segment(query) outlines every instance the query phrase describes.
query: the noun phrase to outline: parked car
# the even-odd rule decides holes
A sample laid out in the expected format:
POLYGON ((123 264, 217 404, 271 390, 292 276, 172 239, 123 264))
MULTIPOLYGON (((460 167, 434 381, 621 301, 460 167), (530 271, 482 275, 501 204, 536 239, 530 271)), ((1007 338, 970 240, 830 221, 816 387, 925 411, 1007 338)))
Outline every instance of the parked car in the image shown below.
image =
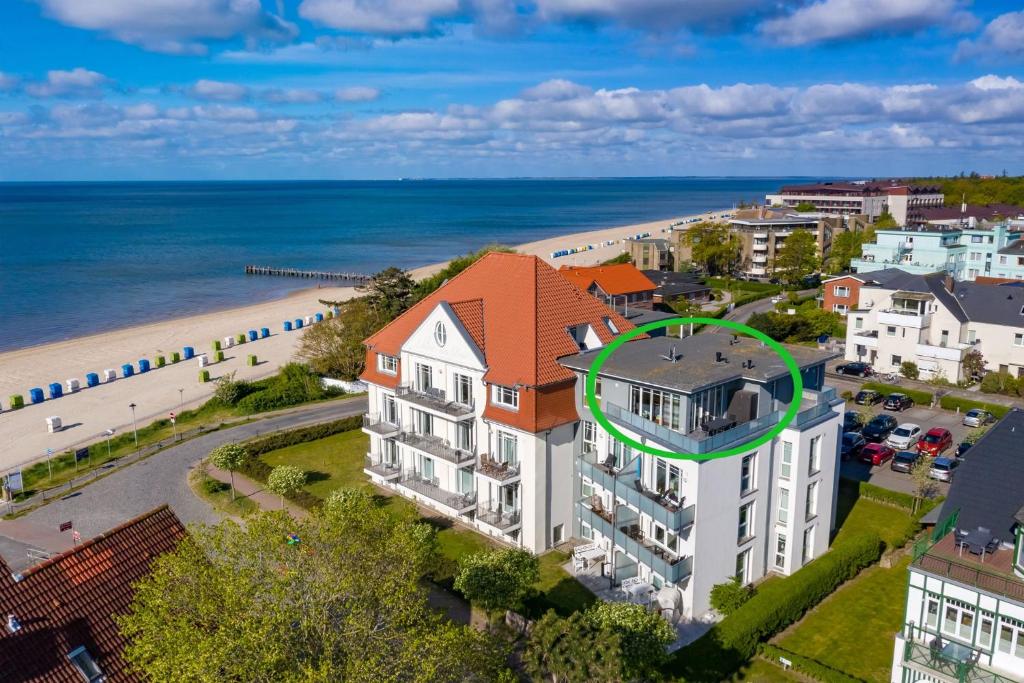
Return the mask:
POLYGON ((886 399, 883 405, 884 409, 900 412, 913 406, 914 402, 909 396, 899 393, 891 393, 886 399))
POLYGON ((895 418, 890 415, 878 415, 869 422, 864 428, 861 433, 868 442, 883 442, 897 426, 895 418))
POLYGON ((859 457, 860 460, 873 466, 879 466, 892 459, 895 455, 895 451, 890 447, 880 443, 868 443, 861 451, 859 457))
POLYGON ((857 393, 854 400, 857 405, 874 405, 883 401, 884 399, 883 395, 879 392, 874 390, 862 390, 857 393))
POLYGON ((907 450, 913 448, 921 438, 922 433, 922 429, 919 425, 911 423, 903 423, 898 426, 889 436, 886 440, 887 444, 898 450, 907 450))
POLYGON ((858 411, 846 411, 844 414, 843 433, 852 432, 860 432, 864 425, 864 419, 858 411))
POLYGON ((952 447, 952 436, 948 429, 938 427, 932 427, 918 443, 917 448, 919 452, 933 457, 937 457, 943 452, 952 447))
POLYGON ((836 366, 836 371, 838 374, 859 376, 860 377, 867 377, 874 374, 874 370, 870 364, 862 362, 850 362, 836 366))
POLYGON ((840 450, 841 458, 847 460, 857 457, 867 442, 859 433, 853 432, 847 432, 842 435, 840 450))
POLYGON ((994 416, 988 411, 981 409, 971 409, 965 413, 962 422, 963 425, 971 427, 979 427, 984 426, 994 421, 994 416))
POLYGON ((894 456, 890 464, 890 469, 899 472, 910 473, 915 465, 922 456, 918 453, 914 451, 900 451, 894 456))
POLYGON ((960 443, 957 447, 954 455, 958 458, 962 458, 966 457, 967 451, 971 448, 973 444, 965 441, 960 443))
POLYGON ((775 303, 775 304, 779 303, 783 301, 783 297, 780 293, 779 295, 776 295, 771 298, 771 303, 775 303))
POLYGON ((946 482, 951 482, 954 474, 955 469, 959 466, 959 462, 954 458, 938 457, 933 462, 929 470, 929 477, 936 480, 946 482))

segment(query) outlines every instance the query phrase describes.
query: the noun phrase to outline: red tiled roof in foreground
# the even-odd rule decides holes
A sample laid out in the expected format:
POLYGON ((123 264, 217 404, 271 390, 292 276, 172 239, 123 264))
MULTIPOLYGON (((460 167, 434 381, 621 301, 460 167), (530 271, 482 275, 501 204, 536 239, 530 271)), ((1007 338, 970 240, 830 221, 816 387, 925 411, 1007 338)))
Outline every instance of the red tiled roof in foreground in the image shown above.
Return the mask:
POLYGON ((609 318, 620 333, 632 329, 633 325, 590 295, 573 285, 537 256, 492 252, 482 258, 365 341, 368 350, 366 371, 363 378, 376 383, 382 378, 376 369, 375 352, 398 356, 403 343, 441 301, 448 302, 474 339, 480 339, 488 370, 484 377, 487 382, 504 385, 540 386, 572 379, 573 373, 556 362, 557 358, 579 352, 579 348, 567 332, 568 327, 588 322, 603 343, 608 344, 614 336, 603 321, 609 318))
POLYGON ((657 286, 631 263, 583 267, 573 266, 562 266, 557 272, 585 292, 595 282, 605 294, 618 295, 647 291, 653 292, 657 286))
POLYGON ((121 654, 125 643, 114 621, 114 616, 127 613, 134 594, 132 586, 146 575, 154 558, 175 548, 187 531, 166 504, 26 571, 19 580, 12 576, 6 564, 0 560, 0 680, 22 683, 82 683, 83 678, 66 656, 74 649, 84 646, 110 682, 143 681, 141 677, 129 672, 121 654), (6 629, 7 614, 14 614, 22 625, 14 634, 6 629))

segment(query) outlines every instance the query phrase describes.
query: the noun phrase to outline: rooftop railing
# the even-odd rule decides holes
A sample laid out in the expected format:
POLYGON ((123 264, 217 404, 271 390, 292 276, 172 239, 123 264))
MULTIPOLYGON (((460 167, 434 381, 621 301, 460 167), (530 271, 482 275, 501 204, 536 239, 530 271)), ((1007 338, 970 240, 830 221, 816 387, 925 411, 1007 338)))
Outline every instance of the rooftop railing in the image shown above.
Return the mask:
POLYGON ((986 591, 999 594, 1020 601, 1024 601, 1024 580, 1009 577, 987 571, 964 562, 932 554, 926 553, 916 560, 915 565, 921 569, 936 576, 971 585, 986 591))

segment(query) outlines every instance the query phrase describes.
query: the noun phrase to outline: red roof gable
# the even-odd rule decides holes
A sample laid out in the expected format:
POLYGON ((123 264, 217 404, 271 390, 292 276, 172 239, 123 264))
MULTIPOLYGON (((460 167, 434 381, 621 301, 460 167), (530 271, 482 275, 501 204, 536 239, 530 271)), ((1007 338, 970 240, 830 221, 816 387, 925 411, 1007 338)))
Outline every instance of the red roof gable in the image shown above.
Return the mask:
POLYGON ((148 574, 152 559, 174 549, 187 532, 168 506, 163 506, 27 570, 20 578, 12 577, 6 564, 0 559, 0 655, 0 680, 13 673, 17 683, 82 683, 83 678, 66 655, 83 645, 110 682, 145 680, 128 670, 121 655, 125 642, 114 621, 114 616, 127 613, 134 594, 133 585, 148 574), (22 627, 12 634, 4 625, 9 614, 14 614, 22 627))
POLYGON ((562 266, 557 272, 581 289, 588 290, 591 285, 596 282, 603 292, 610 295, 617 295, 656 290, 656 285, 631 263, 602 266, 579 267, 575 266, 562 266))

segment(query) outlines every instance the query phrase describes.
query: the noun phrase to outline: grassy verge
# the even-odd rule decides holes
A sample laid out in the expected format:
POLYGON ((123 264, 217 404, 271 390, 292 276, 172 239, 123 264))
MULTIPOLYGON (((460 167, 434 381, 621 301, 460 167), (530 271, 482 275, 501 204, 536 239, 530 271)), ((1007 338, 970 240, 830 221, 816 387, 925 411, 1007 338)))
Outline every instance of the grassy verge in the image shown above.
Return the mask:
POLYGON ((217 510, 233 516, 243 516, 258 509, 257 505, 246 497, 238 496, 232 501, 229 485, 211 477, 202 468, 196 468, 189 474, 188 483, 193 493, 217 510))
POLYGON ((859 494, 857 483, 846 479, 840 479, 837 509, 837 526, 839 530, 833 544, 847 537, 870 531, 878 533, 888 548, 901 547, 917 532, 918 525, 908 510, 867 499, 859 494))

